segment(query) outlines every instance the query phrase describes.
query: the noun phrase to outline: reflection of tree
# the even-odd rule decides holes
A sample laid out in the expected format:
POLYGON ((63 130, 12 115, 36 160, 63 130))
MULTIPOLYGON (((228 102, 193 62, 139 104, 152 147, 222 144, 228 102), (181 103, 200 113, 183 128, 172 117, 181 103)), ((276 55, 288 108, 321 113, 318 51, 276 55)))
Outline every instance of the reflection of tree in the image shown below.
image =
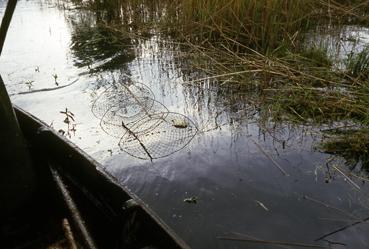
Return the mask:
MULTIPOLYGON (((167 21, 169 12, 173 10, 177 5, 170 1, 166 1, 128 0, 89 0, 85 1, 75 0, 71 0, 76 5, 88 9, 94 12, 98 21, 103 21, 112 24, 112 23, 126 25, 139 29, 143 29, 147 26, 152 26, 161 21, 167 21)), ((171 12, 171 14, 179 14, 176 12, 171 12)))
POLYGON ((142 37, 147 37, 156 33, 156 29, 165 15, 168 3, 163 3, 148 1, 132 1, 110 0, 97 1, 93 0, 84 1, 72 0, 73 4, 81 8, 76 15, 71 15, 72 37, 72 43, 71 48, 77 59, 75 65, 79 67, 90 66, 96 71, 113 70, 121 67, 135 57, 133 46, 135 42, 139 42, 142 37))
POLYGON ((128 62, 134 59, 134 52, 130 47, 131 39, 123 36, 120 32, 115 31, 103 25, 98 24, 96 25, 89 25, 84 23, 74 25, 74 30, 72 34, 72 43, 71 48, 74 54, 77 59, 75 65, 79 67, 89 66, 98 71, 105 70, 112 70, 120 68, 128 62))
MULTIPOLYGON (((303 136, 301 129, 305 124, 300 120, 286 118, 286 113, 283 105, 275 102, 269 92, 260 91, 260 84, 266 82, 274 82, 274 79, 262 75, 257 76, 252 73, 238 77, 237 75, 227 75, 227 72, 235 72, 244 70, 244 67, 218 54, 218 50, 200 48, 194 44, 185 45, 169 35, 165 36, 169 32, 161 32, 160 25, 167 21, 170 14, 169 7, 161 1, 149 1, 139 0, 135 1, 107 0, 97 1, 91 0, 85 2, 89 11, 81 11, 77 20, 72 21, 73 32, 72 37, 72 50, 77 58, 76 65, 81 67, 89 66, 98 71, 107 70, 122 69, 122 75, 126 74, 123 66, 137 55, 147 53, 147 49, 153 53, 148 64, 156 63, 159 67, 160 75, 174 75, 184 81, 182 90, 185 97, 185 104, 193 111, 192 116, 205 125, 199 129, 203 131, 218 129, 224 124, 234 131, 241 130, 250 123, 256 123, 265 137, 272 137, 273 143, 278 142, 283 149, 292 139, 303 136), (225 73, 223 77, 207 77, 211 74, 221 74, 225 73), (272 111, 282 109, 281 115, 273 115, 272 111), (300 127, 294 132, 293 126, 300 127), (202 55, 204 51, 208 53, 206 57, 202 55), (150 39, 150 34, 155 36, 150 39)), ((353 165, 362 164, 364 168, 368 168, 369 156, 361 151, 354 151, 358 148, 365 148, 353 138, 348 144, 346 139, 340 139, 345 142, 348 148, 342 148, 344 144, 336 140, 326 145, 325 152, 340 155, 353 165)), ((167 91, 167 83, 159 82, 160 88, 163 89, 163 93, 167 91)), ((139 63, 147 63, 146 58, 137 58, 139 63)), ((177 17, 174 12, 173 19, 177 17)))
POLYGON ((83 67, 87 66, 94 71, 102 71, 120 69, 128 62, 133 61, 135 54, 132 45, 133 45, 132 32, 128 24, 130 19, 122 17, 122 5, 121 1, 89 1, 85 2, 79 1, 72 1, 79 8, 78 12, 73 12, 70 16, 70 21, 72 29, 72 38, 71 49, 73 54, 76 58, 75 63, 76 67, 83 67))

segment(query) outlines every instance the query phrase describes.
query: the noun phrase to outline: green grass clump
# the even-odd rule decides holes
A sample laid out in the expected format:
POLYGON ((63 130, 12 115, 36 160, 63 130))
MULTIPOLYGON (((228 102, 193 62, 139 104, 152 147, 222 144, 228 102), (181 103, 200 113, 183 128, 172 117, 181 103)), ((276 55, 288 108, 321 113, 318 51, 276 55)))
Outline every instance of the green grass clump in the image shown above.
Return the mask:
POLYGON ((328 53, 326 48, 318 47, 314 46, 303 50, 301 51, 300 56, 301 56, 303 61, 307 61, 309 66, 314 67, 326 68, 330 68, 333 64, 332 58, 328 57, 328 53))
POLYGON ((367 47, 357 54, 352 53, 348 56, 347 63, 347 70, 350 76, 363 80, 369 80, 369 47, 367 47))
POLYGON ((344 158, 351 169, 352 170, 359 166, 363 169, 369 172, 369 129, 364 128, 362 129, 354 130, 350 130, 338 131, 330 132, 329 136, 320 144, 319 149, 326 153, 342 156, 344 158))
POLYGON ((308 14, 312 12, 312 6, 315 0, 298 1, 278 0, 235 0, 231 1, 223 0, 203 0, 199 1, 195 0, 190 0, 186 1, 182 1, 183 23, 189 25, 190 29, 204 38, 215 39, 225 35, 245 45, 264 50, 278 46, 282 40, 289 43, 294 39, 294 35, 301 30, 309 26, 311 16, 308 14))

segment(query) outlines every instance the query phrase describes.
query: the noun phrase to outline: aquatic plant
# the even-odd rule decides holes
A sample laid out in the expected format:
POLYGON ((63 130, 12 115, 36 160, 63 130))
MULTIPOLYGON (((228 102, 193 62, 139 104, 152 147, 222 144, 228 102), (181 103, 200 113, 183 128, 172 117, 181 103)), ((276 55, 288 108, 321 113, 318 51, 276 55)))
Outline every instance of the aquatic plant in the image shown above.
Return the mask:
POLYGON ((364 80, 369 80, 369 47, 365 47, 362 51, 356 54, 354 53, 350 53, 348 57, 346 65, 348 73, 352 76, 352 77, 357 78, 364 80))
POLYGON ((368 4, 368 1, 332 1, 310 0, 299 1, 289 0, 234 0, 230 1, 224 0, 189 0, 187 1, 177 1, 180 14, 178 18, 180 26, 182 25, 184 33, 191 37, 213 40, 221 39, 227 37, 226 42, 230 45, 238 47, 232 40, 261 51, 267 51, 281 46, 298 47, 298 43, 308 30, 319 25, 327 23, 331 24, 352 23, 364 22, 369 19, 365 14, 368 9, 364 3, 368 4))
POLYGON ((358 170, 363 169, 369 173, 369 128, 360 128, 362 129, 350 130, 337 130, 329 131, 326 138, 322 142, 318 147, 323 152, 341 156, 346 160, 347 164, 351 170, 358 170))
POLYGON ((71 138, 73 132, 73 135, 75 135, 76 129, 76 125, 74 116, 76 115, 66 108, 65 107, 65 111, 60 111, 60 113, 64 115, 64 119, 63 121, 67 126, 66 131, 62 129, 61 128, 58 132, 71 138))

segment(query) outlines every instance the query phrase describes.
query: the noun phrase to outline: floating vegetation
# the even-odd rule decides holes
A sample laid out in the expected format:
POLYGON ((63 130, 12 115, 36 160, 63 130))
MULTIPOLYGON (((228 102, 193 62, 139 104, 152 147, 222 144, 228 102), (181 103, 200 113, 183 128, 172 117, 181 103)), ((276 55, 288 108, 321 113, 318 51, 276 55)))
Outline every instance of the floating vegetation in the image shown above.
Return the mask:
POLYGON ((54 82, 56 86, 59 86, 59 83, 57 82, 58 76, 55 72, 52 76, 54 78, 54 82))
POLYGON ((66 108, 65 111, 60 111, 60 113, 64 115, 64 119, 63 121, 67 126, 66 130, 60 129, 58 132, 69 137, 69 138, 73 135, 71 134, 75 135, 76 129, 76 125, 75 121, 74 114, 66 108))
POLYGON ((24 85, 25 83, 30 91, 33 86, 34 80, 29 80, 24 83, 24 85))
POLYGON ((326 153, 337 155, 342 157, 346 160, 347 164, 351 170, 359 171, 363 169, 365 171, 369 173, 369 128, 361 128, 363 129, 351 130, 336 130, 330 131, 326 134, 327 136, 323 141, 319 147, 320 150, 326 153))

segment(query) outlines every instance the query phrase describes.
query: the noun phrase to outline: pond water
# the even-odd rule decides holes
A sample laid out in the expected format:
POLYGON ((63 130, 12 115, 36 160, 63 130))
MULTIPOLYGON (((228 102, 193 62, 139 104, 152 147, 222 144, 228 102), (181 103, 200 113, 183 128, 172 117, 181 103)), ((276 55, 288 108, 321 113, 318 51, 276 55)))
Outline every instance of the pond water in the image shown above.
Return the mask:
MULTIPOLYGON (((14 103, 35 115, 61 132, 103 165, 104 169, 139 196, 180 236, 193 248, 303 248, 296 246, 282 246, 225 240, 221 237, 238 237, 271 241, 280 241, 323 246, 327 248, 369 248, 369 222, 349 225, 369 217, 369 187, 357 177, 347 178, 342 174, 348 174, 343 159, 319 152, 315 147, 322 139, 321 130, 329 127, 298 126, 287 123, 260 122, 258 109, 249 104, 249 97, 230 87, 220 86, 217 82, 194 70, 186 60, 183 51, 176 43, 154 34, 145 38, 127 39, 125 45, 114 46, 112 31, 95 25, 98 15, 66 5, 64 9, 53 2, 30 0, 20 0, 14 15, 0 62, 0 71, 14 103), (68 124, 64 122, 66 109, 74 115, 68 124), (343 230, 319 240, 322 236, 346 226, 343 230)), ((358 29, 353 33, 368 38, 367 29, 358 29)), ((6 1, 0 0, 0 13, 4 12, 6 1)))

